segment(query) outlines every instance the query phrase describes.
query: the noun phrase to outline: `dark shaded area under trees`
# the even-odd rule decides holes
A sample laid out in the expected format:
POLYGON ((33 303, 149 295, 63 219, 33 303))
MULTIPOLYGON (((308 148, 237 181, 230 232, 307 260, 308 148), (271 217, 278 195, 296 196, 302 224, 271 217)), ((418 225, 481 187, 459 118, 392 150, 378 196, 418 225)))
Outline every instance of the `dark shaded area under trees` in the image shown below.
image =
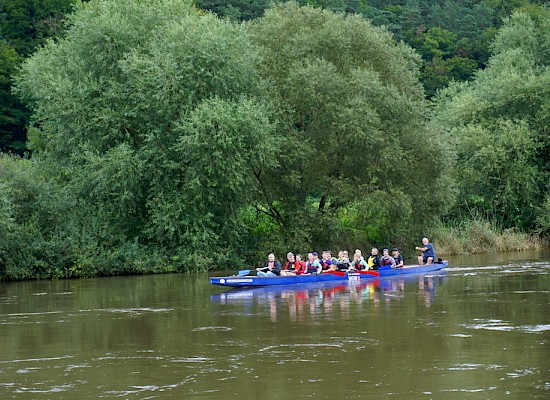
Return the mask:
POLYGON ((26 150, 26 126, 29 120, 30 113, 20 101, 12 92, 12 77, 23 60, 49 39, 57 37, 63 34, 65 17, 71 10, 77 0, 0 0, 0 151, 16 153, 22 155, 26 150))

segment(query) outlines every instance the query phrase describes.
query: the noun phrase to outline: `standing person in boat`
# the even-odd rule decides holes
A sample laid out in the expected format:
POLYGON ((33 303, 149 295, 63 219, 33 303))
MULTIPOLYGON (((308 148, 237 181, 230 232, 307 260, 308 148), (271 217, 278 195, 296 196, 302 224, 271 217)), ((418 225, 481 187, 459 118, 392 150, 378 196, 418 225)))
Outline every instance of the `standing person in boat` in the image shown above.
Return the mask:
POLYGON ((380 264, 380 259, 378 255, 378 249, 376 248, 372 248, 369 256, 367 259, 367 263, 369 267, 369 269, 376 270, 379 268, 380 264))
POLYGON ((396 268, 396 263, 395 259, 391 256, 389 254, 389 250, 386 248, 384 248, 382 257, 380 259, 380 267, 385 267, 396 268))
POLYGON ((433 263, 436 258, 436 255, 434 247, 429 241, 426 237, 422 239, 423 248, 418 246, 414 248, 422 252, 422 254, 418 256, 418 264, 421 265, 427 264, 428 265, 433 263))
POLYGON ((396 268, 402 268, 404 265, 404 261, 403 257, 400 253, 398 249, 399 248, 394 247, 392 250, 392 256, 394 259, 396 263, 395 269, 396 268))
POLYGON ((309 274, 318 274, 322 273, 322 267, 318 260, 317 261, 315 254, 317 253, 308 253, 308 260, 306 263, 306 273, 309 274))
POLYGON ((270 277, 279 276, 281 273, 282 264, 276 259, 274 254, 270 253, 268 256, 268 260, 263 268, 256 268, 257 276, 262 277, 270 277))
POLYGON ((354 256, 349 269, 351 271, 361 271, 368 270, 369 268, 368 264, 362 256, 362 254, 361 250, 357 249, 355 250, 354 256))
POLYGON ((350 267, 350 262, 349 258, 348 253, 347 251, 340 250, 338 254, 338 258, 336 264, 336 266, 337 270, 341 271, 345 271, 349 269, 350 267))

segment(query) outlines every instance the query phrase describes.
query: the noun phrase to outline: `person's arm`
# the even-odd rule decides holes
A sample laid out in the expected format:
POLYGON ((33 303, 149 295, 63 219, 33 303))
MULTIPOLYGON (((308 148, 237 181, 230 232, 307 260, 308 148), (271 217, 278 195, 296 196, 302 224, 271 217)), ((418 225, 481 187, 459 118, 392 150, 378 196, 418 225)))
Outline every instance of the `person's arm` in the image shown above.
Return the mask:
POLYGON ((317 273, 320 274, 322 273, 323 269, 322 265, 317 261, 315 261, 317 268, 317 273))
POLYGON ((429 249, 426 247, 417 247, 419 246, 415 247, 415 249, 423 252, 427 251, 429 249))
POLYGON ((267 263, 262 267, 256 268, 256 271, 260 271, 267 272, 269 269, 269 263, 267 263))
POLYGON ((404 263, 403 257, 401 256, 400 255, 397 261, 396 259, 396 268, 400 268, 403 267, 404 263))
POLYGON ((275 261, 272 269, 275 273, 279 274, 281 272, 282 266, 280 262, 279 261, 275 261))

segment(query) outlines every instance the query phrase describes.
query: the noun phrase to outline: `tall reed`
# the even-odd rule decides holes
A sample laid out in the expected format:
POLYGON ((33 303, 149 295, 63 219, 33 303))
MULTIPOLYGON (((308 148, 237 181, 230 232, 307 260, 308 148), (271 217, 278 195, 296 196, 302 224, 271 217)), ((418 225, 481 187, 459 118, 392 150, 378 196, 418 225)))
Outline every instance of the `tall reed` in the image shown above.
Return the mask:
POLYGON ((434 241, 439 255, 477 254, 478 253, 520 251, 524 251, 538 249, 544 246, 543 240, 536 236, 520 232, 513 229, 501 229, 491 222, 476 219, 474 220, 466 220, 455 226, 441 224, 434 233, 434 241))

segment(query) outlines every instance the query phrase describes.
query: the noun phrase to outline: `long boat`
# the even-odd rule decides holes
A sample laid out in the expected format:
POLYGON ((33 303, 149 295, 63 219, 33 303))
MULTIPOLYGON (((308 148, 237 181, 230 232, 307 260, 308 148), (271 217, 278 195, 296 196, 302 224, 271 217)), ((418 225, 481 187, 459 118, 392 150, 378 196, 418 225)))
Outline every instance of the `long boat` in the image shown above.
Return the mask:
POLYGON ((382 267, 376 271, 347 272, 339 271, 333 271, 321 274, 305 275, 266 277, 253 276, 241 274, 233 276, 221 277, 210 277, 210 284, 232 287, 245 287, 298 284, 304 284, 316 282, 353 281, 368 279, 372 279, 395 276, 413 274, 422 274, 440 270, 448 266, 448 261, 426 265, 418 265, 406 266, 399 268, 382 267))

